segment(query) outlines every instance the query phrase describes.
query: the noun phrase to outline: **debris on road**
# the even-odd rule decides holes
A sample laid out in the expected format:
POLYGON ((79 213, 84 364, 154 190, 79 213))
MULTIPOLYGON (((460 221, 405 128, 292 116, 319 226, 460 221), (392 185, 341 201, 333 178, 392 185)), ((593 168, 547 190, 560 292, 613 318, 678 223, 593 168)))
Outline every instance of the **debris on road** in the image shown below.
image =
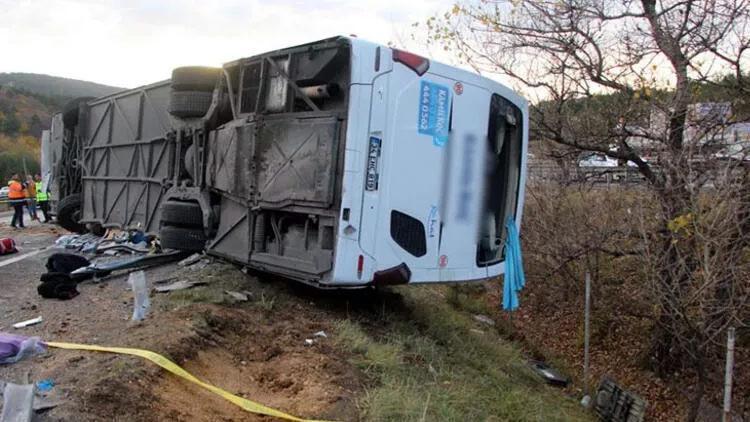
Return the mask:
POLYGON ((40 316, 35 318, 20 322, 13 324, 13 328, 22 328, 41 323, 43 320, 42 316, 40 316))
POLYGON ((181 267, 189 266, 196 263, 204 257, 204 255, 200 253, 195 253, 178 262, 178 266, 183 266, 181 267))
POLYGON ((134 296, 134 308, 132 318, 133 321, 140 321, 144 319, 150 306, 149 291, 147 287, 147 282, 145 274, 143 271, 136 271, 129 275, 128 283, 131 285, 134 296))
POLYGON ((315 333, 314 332, 313 337, 318 337, 327 338, 327 336, 325 332, 323 331, 319 331, 315 333))
POLYGON ((305 339, 304 341, 306 346, 312 346, 314 344, 314 340, 312 339, 305 339))
POLYGON ((42 282, 37 288, 38 294, 44 298, 49 299, 69 300, 79 295, 77 288, 77 281, 73 280, 68 274, 50 272, 41 275, 40 280, 42 282))
POLYGON ((30 337, 0 332, 0 364, 6 364, 15 363, 29 356, 46 352, 46 348, 39 337, 30 337))
POLYGON ((48 272, 40 276, 41 284, 37 287, 37 291, 40 296, 49 299, 53 298, 63 300, 68 300, 76 297, 79 293, 76 287, 78 282, 86 279, 90 277, 89 275, 79 276, 70 276, 74 270, 90 265, 88 259, 78 255, 67 253, 55 253, 48 258, 46 265, 48 272))
POLYGON ((135 253, 140 254, 146 254, 150 252, 147 242, 143 242, 137 243, 128 242, 119 244, 117 243, 109 243, 102 246, 97 247, 96 253, 102 253, 106 255, 116 255, 121 252, 135 253))
POLYGON ((89 254, 105 254, 109 255, 123 252, 139 254, 145 254, 150 252, 149 243, 154 238, 139 231, 130 232, 115 230, 111 230, 103 237, 97 236, 91 233, 80 235, 75 234, 65 235, 58 238, 55 243, 56 246, 62 248, 89 254))
POLYGON ((156 293, 164 293, 173 291, 182 290, 188 289, 196 286, 208 284, 204 281, 196 281, 180 280, 169 284, 156 286, 154 289, 156 293))
POLYGON ((6 422, 31 422, 33 414, 34 384, 28 384, 22 385, 11 383, 6 383, 3 394, 3 408, 0 417, 0 421, 6 422))
POLYGON ((51 390, 55 385, 54 381, 51 379, 45 379, 35 383, 35 385, 38 391, 43 392, 47 392, 51 390))
POLYGON ((56 273, 70 274, 72 272, 80 268, 90 265, 90 261, 84 257, 75 254, 67 253, 56 253, 47 258, 46 267, 49 272, 56 273))
POLYGON ((64 235, 60 237, 55 241, 55 245, 61 248, 73 250, 79 250, 95 248, 103 239, 102 238, 91 233, 81 235, 75 234, 64 235))
POLYGON ((79 268, 70 274, 75 275, 106 273, 118 270, 164 264, 178 260, 185 257, 185 252, 179 251, 172 251, 164 253, 144 255, 132 257, 127 257, 114 259, 110 258, 102 258, 95 260, 90 266, 79 268))
POLYGON ((15 253, 18 251, 15 240, 11 238, 0 238, 0 255, 3 255, 15 253))
MULTIPOLYGON (((64 403, 66 401, 59 398, 59 394, 51 390, 41 391, 37 384, 37 387, 34 392, 32 408, 35 413, 40 413, 58 406, 64 403)), ((0 379, 0 400, 3 400, 5 389, 8 384, 0 379)), ((4 419, 0 419, 3 422, 7 421, 4 419)), ((32 421, 37 419, 32 417, 32 421)), ((30 384, 21 384, 24 385, 32 385, 30 384)))

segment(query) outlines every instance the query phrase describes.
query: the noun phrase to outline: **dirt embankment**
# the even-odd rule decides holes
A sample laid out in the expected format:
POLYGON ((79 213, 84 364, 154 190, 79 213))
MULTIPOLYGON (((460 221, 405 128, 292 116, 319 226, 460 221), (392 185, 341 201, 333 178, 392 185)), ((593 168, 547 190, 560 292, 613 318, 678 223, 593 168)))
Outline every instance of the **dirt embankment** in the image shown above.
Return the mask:
MULTIPOLYGON (((364 382, 360 373, 328 338, 317 337, 311 346, 304 341, 319 331, 331 332, 333 317, 328 311, 307 304, 309 298, 290 295, 284 282, 262 283, 231 265, 217 262, 200 271, 184 269, 173 264, 146 270, 149 283, 165 279, 203 280, 207 285, 169 294, 152 294, 152 305, 148 318, 142 323, 131 323, 132 295, 127 286, 127 275, 115 275, 99 282, 85 282, 79 285, 80 295, 68 301, 46 300, 37 295, 36 287, 46 259, 54 250, 46 251, 0 269, 0 330, 7 331, 13 323, 41 315, 45 319, 41 324, 13 331, 18 334, 39 336, 45 340, 140 348, 162 353, 199 378, 240 396, 300 417, 325 419, 356 420, 359 414, 355 401, 364 382), (248 302, 237 302, 225 294, 224 290, 243 290, 251 294, 248 302)), ((40 421, 164 421, 269 420, 249 413, 221 398, 136 357, 81 351, 51 349, 44 355, 0 367, 0 379, 15 382, 53 379, 55 396, 64 400, 63 404, 40 415, 40 421)), ((51 244, 57 234, 55 229, 46 226, 16 232, 0 226, 0 236, 15 236, 26 252, 51 244)))

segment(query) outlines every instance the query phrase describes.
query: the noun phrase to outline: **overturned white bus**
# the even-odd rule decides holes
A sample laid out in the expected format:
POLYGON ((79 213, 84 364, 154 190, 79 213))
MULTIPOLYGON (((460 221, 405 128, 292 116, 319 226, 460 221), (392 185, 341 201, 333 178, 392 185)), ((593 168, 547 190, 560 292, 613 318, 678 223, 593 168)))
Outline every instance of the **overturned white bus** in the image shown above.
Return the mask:
POLYGON ((337 37, 229 62, 221 68, 184 67, 173 70, 173 79, 100 98, 77 101, 53 119, 51 138, 52 188, 60 224, 75 230, 98 227, 137 228, 160 235, 162 248, 201 250, 254 268, 324 287, 350 287, 385 284, 473 281, 503 273, 504 223, 510 218, 519 226, 523 202, 528 132, 528 107, 525 100, 498 82, 409 53, 350 37, 337 37))

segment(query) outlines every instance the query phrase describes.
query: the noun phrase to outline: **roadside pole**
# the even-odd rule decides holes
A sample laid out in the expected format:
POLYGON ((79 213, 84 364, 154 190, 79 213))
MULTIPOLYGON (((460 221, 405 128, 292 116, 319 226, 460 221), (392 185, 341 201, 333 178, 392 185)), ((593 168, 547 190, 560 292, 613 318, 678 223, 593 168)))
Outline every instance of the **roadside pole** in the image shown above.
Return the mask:
POLYGON ((589 330, 590 322, 590 274, 587 270, 585 274, 585 298, 584 321, 584 368, 583 372, 584 382, 584 397, 581 403, 584 407, 588 407, 590 403, 589 380, 589 352, 590 334, 589 330))
POLYGON ((727 344, 726 363, 725 374, 724 397, 723 407, 722 422, 731 422, 732 418, 731 413, 732 378, 734 359, 735 335, 735 328, 729 326, 727 336, 727 344))

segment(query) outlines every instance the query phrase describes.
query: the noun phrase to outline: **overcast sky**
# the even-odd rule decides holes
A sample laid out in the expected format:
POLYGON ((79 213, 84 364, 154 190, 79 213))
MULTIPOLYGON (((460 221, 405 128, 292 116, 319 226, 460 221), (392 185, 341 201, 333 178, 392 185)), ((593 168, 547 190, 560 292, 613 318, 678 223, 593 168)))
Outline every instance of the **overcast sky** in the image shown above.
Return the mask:
POLYGON ((243 0, 0 0, 0 72, 33 72, 85 80, 123 87, 132 87, 168 78, 172 68, 184 65, 218 65, 234 59, 332 36, 355 34, 360 37, 383 44, 402 41, 414 52, 429 54, 421 44, 409 42, 410 26, 415 21, 423 22, 428 16, 448 10, 454 2, 450 0, 279 0, 271 1, 243 0))

